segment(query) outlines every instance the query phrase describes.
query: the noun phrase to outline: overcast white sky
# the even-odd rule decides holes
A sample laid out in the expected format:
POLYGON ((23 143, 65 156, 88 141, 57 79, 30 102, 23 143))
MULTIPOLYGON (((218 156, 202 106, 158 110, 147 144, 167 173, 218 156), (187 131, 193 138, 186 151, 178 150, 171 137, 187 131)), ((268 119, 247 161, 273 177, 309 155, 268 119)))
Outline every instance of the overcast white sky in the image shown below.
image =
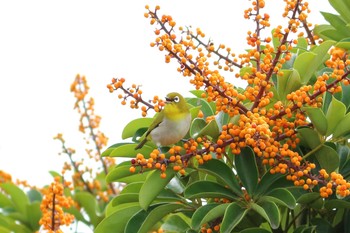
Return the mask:
MULTIPOLYGON (((28 180, 31 184, 42 185, 48 184, 52 180, 48 173, 49 170, 61 171, 63 158, 56 155, 60 150, 60 143, 51 139, 58 133, 63 133, 68 145, 75 148, 80 152, 85 153, 82 137, 78 131, 78 116, 73 109, 74 99, 69 91, 70 85, 77 73, 85 75, 91 88, 91 92, 96 102, 96 113, 102 116, 101 130, 110 138, 110 145, 119 141, 123 126, 130 120, 141 116, 139 111, 134 112, 120 105, 116 94, 110 94, 106 87, 112 77, 125 77, 128 83, 143 84, 144 98, 152 98, 155 94, 162 96, 171 91, 178 91, 189 97, 188 90, 193 89, 186 79, 177 73, 174 65, 164 64, 164 55, 148 44, 155 38, 153 32, 154 28, 143 15, 145 11, 144 6, 148 3, 152 8, 159 3, 162 13, 172 15, 178 25, 199 27, 218 44, 223 43, 239 53, 246 47, 245 42, 246 33, 252 22, 243 19, 243 10, 251 3, 245 0, 193 1, 182 0, 136 1, 113 1, 65 0, 57 1, 37 0, 0 1, 0 124, 0 168, 10 173, 16 178, 28 180)), ((332 11, 327 0, 310 0, 310 7, 313 11, 310 16, 312 22, 320 23, 324 20, 318 11, 332 11)), ((269 9, 275 7, 271 15, 273 26, 281 19, 282 0, 265 0, 269 9)))

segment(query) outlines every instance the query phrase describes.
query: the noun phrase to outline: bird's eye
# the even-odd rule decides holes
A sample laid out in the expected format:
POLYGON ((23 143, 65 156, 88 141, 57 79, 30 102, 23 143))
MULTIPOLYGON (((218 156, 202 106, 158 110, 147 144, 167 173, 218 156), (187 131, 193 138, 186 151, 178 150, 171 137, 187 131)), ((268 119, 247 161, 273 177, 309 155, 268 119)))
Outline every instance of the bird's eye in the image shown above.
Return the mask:
POLYGON ((176 96, 173 98, 174 102, 178 103, 180 100, 181 99, 177 96, 176 96))

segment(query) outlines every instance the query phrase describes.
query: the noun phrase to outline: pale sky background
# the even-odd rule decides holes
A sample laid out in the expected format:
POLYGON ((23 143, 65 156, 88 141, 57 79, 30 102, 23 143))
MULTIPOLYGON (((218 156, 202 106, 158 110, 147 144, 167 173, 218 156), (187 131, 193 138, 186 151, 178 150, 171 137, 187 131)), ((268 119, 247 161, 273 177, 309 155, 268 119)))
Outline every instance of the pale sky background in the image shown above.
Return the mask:
MULTIPOLYGON (((163 96, 172 91, 178 91, 186 96, 190 96, 189 90, 193 89, 188 80, 177 73, 175 62, 170 65, 164 62, 164 54, 148 45, 155 38, 154 29, 143 16, 146 4, 153 8, 157 5, 161 6, 161 14, 171 14, 178 25, 199 27, 217 44, 224 43, 238 53, 247 47, 245 40, 247 28, 253 29, 253 23, 243 19, 243 12, 251 3, 245 0, 190 1, 186 0, 132 1, 115 1, 63 0, 59 1, 39 0, 0 1, 0 125, 0 168, 11 174, 15 178, 26 180, 31 184, 40 186, 51 183, 52 179, 47 171, 54 170, 60 172, 64 157, 56 155, 61 149, 60 143, 52 138, 58 133, 63 133, 68 146, 75 148, 80 153, 84 153, 84 145, 82 136, 78 131, 78 115, 73 109, 75 99, 69 91, 70 85, 77 73, 86 76, 90 87, 90 92, 96 102, 96 113, 102 117, 101 129, 109 138, 109 144, 120 142, 122 129, 128 121, 141 116, 139 110, 133 111, 125 106, 121 106, 116 94, 110 94, 106 87, 112 77, 126 77, 127 84, 143 84, 144 98, 152 98, 155 94, 163 96)), ((310 0, 310 22, 319 23, 325 22, 318 11, 332 11, 327 0, 310 0)), ((274 14, 269 11, 274 26, 281 23, 281 12, 284 2, 280 0, 266 0, 267 10, 275 6, 274 14)))

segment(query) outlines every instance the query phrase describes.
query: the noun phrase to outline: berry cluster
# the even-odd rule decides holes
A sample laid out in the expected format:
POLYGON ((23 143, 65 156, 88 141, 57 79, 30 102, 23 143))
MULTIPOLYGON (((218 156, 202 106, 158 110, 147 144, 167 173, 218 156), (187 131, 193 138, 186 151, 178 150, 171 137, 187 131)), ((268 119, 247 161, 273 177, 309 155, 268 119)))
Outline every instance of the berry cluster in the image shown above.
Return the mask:
MULTIPOLYGON (((210 102, 215 102, 217 112, 227 113, 230 117, 239 116, 237 121, 223 126, 219 137, 215 141, 202 136, 185 142, 182 147, 176 146, 171 148, 167 155, 153 151, 148 160, 140 153, 132 162, 131 172, 136 171, 135 167, 140 166, 145 169, 161 169, 163 177, 166 168, 171 165, 174 170, 184 175, 192 157, 200 164, 213 158, 220 159, 228 153, 239 154, 242 147, 250 146, 261 162, 261 166, 269 168, 271 173, 287 174, 287 179, 308 191, 319 185, 322 198, 331 195, 335 189, 338 196, 348 196, 350 184, 340 174, 332 173, 329 177, 323 169, 318 175, 312 172, 316 165, 305 160, 295 149, 300 141, 296 130, 298 126, 313 127, 303 110, 303 106, 314 107, 321 107, 323 102, 322 94, 326 92, 333 94, 342 91, 342 85, 348 85, 350 80, 346 77, 350 74, 348 54, 343 49, 333 48, 329 51, 331 58, 324 63, 331 71, 325 72, 316 79, 312 85, 304 85, 285 96, 285 100, 275 100, 276 80, 284 76, 283 68, 291 59, 301 36, 311 46, 315 45, 318 38, 312 34, 312 24, 307 22, 309 10, 308 3, 302 0, 287 0, 283 15, 288 21, 287 27, 278 26, 272 30, 272 37, 262 37, 262 30, 270 27, 270 16, 262 12, 265 5, 265 0, 252 1, 252 7, 244 11, 244 17, 252 20, 257 24, 254 32, 248 31, 246 39, 248 44, 251 48, 246 53, 237 55, 228 47, 222 44, 216 46, 211 40, 205 41, 205 33, 199 28, 193 30, 188 27, 179 27, 177 33, 175 20, 169 15, 159 16, 159 5, 153 11, 147 6, 144 16, 150 20, 151 25, 156 25, 155 34, 155 39, 150 45, 165 53, 165 63, 176 61, 179 65, 177 69, 184 77, 189 77, 189 81, 195 88, 204 90, 201 97, 210 102), (243 91, 224 79, 223 72, 234 72, 235 68, 240 70, 234 77, 247 81, 247 86, 243 91), (297 38, 289 39, 295 34, 297 38)), ((124 100, 124 105, 127 98, 131 97, 130 106, 136 109, 141 102, 144 117, 148 110, 154 108, 157 112, 160 104, 157 99, 152 100, 157 108, 142 99, 139 93, 139 87, 135 85, 128 89, 123 88, 124 79, 115 79, 107 86, 111 92, 120 88, 124 93, 118 97, 124 100)), ((208 116, 205 121, 210 122, 215 116, 208 116)), ((203 117, 203 113, 199 112, 199 117, 203 117)))

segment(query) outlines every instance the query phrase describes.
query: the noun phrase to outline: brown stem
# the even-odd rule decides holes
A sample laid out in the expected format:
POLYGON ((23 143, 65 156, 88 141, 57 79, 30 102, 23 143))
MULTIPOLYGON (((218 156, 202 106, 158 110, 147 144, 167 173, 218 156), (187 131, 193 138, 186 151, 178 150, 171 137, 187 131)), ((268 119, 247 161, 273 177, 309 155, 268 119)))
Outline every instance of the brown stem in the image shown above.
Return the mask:
MULTIPOLYGON (((291 25, 288 25, 288 27, 289 31, 285 33, 282 39, 281 43, 278 48, 278 50, 273 60, 272 65, 269 71, 266 76, 266 81, 268 82, 270 78, 271 78, 274 71, 274 66, 275 68, 277 64, 279 60, 279 59, 283 52, 281 50, 281 46, 285 44, 287 41, 287 37, 288 39, 290 28, 291 30, 291 25)), ((257 107, 264 93, 266 88, 265 86, 261 86, 259 91, 253 104, 251 108, 251 110, 252 110, 257 107)), ((299 0, 298 0, 292 15, 292 19, 296 17, 297 10, 300 3, 299 0)))

